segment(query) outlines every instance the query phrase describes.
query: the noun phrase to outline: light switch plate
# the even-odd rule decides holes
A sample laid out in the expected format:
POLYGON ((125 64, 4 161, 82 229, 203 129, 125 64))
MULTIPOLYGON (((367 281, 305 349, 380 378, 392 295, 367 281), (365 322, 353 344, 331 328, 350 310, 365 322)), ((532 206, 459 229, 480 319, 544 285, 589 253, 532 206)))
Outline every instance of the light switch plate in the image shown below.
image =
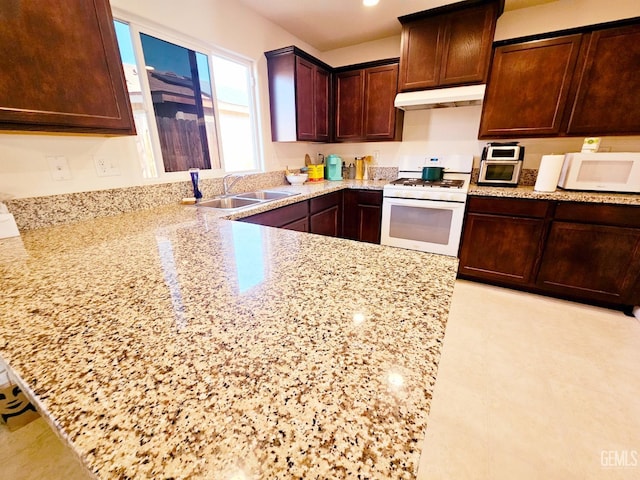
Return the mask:
POLYGON ((48 160, 49 167, 53 180, 58 181, 71 180, 72 178, 71 172, 68 163, 66 156, 46 156, 47 162, 48 160))

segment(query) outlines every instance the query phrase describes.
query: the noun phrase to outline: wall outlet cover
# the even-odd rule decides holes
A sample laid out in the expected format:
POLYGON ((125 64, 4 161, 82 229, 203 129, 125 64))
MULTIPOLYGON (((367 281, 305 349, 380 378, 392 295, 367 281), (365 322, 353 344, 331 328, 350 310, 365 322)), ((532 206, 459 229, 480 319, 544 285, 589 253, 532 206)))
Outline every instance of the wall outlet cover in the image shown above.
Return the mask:
POLYGON ((113 176, 117 176, 121 175, 118 160, 113 158, 108 158, 100 156, 95 156, 93 157, 97 175, 100 177, 113 176))
POLYGON ((47 162, 48 160, 49 167, 53 180, 57 181, 70 180, 72 179, 71 171, 70 170, 66 156, 55 156, 46 156, 47 162))

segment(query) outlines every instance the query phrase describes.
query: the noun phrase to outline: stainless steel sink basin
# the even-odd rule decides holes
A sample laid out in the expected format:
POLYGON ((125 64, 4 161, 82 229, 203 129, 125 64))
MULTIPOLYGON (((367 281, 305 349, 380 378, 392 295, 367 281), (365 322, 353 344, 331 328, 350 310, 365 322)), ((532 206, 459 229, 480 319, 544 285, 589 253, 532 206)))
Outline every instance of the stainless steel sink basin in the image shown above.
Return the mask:
POLYGON ((263 190, 238 194, 231 196, 222 196, 198 202, 196 206, 213 208, 225 210, 234 210, 244 208, 250 206, 269 202, 300 194, 293 192, 286 192, 271 190, 263 190))
POLYGON ((197 204, 198 206, 222 209, 226 209, 228 210, 241 208, 259 203, 260 203, 260 200, 254 199, 234 197, 221 197, 200 202, 197 204))
POLYGON ((298 195, 298 193, 289 192, 275 191, 266 190, 264 191, 257 191, 253 192, 241 193, 234 196, 237 198, 243 198, 265 200, 275 200, 291 196, 298 195))

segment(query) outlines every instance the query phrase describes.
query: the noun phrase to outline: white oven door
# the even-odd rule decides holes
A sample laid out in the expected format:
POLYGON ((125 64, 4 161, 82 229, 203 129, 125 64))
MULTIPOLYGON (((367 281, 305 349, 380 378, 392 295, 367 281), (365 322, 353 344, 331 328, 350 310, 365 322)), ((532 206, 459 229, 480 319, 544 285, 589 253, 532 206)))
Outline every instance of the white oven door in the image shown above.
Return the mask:
POLYGON ((381 235, 381 244, 439 254, 457 256, 462 229, 465 203, 427 200, 392 198, 385 197, 383 201, 381 235))

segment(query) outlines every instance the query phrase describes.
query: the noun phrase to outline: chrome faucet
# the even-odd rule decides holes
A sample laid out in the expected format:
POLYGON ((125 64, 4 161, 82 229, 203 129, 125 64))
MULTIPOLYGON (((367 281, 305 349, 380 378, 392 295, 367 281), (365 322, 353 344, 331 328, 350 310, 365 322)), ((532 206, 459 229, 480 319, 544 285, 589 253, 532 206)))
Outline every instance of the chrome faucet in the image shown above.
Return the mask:
POLYGON ((239 180, 245 176, 242 175, 228 174, 223 177, 223 195, 227 196, 228 194, 229 196, 229 191, 235 184, 239 180), (232 177, 234 178, 230 185, 229 183, 228 185, 228 179, 230 178, 232 177))

